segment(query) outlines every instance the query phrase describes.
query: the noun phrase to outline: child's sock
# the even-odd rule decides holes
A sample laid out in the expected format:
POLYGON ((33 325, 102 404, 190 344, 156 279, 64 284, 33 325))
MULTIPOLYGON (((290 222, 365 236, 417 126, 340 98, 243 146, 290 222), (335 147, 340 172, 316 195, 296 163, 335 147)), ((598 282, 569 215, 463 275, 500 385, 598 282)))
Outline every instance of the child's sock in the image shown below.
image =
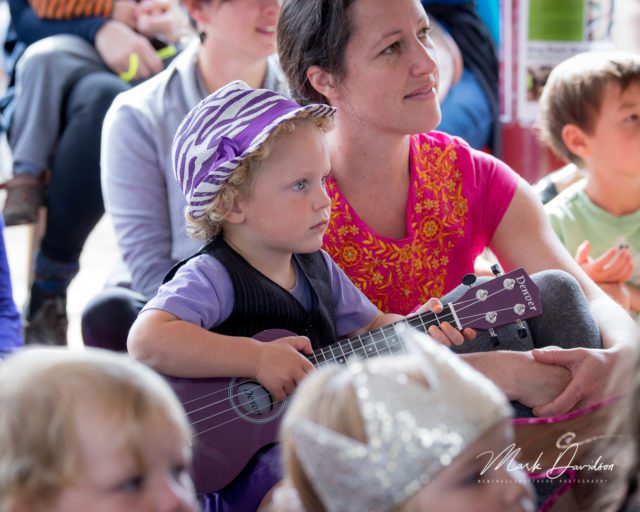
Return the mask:
POLYGON ((79 262, 64 262, 56 261, 46 257, 40 252, 36 258, 35 279, 32 287, 28 310, 28 320, 38 311, 45 300, 56 297, 66 297, 66 291, 71 281, 79 271, 79 262))

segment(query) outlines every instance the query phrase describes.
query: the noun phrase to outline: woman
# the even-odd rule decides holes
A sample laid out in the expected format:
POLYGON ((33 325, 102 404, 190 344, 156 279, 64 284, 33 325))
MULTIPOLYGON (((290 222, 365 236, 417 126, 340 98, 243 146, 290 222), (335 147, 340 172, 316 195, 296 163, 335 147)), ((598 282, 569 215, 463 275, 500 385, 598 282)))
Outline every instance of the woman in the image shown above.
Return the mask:
POLYGON ((171 145, 176 129, 188 111, 206 96, 232 80, 241 79, 253 87, 263 87, 281 92, 285 92, 284 78, 275 58, 268 57, 275 53, 275 30, 280 8, 280 0, 185 0, 184 4, 197 25, 202 37, 186 48, 167 69, 154 78, 120 96, 109 111, 104 123, 102 164, 105 203, 114 225, 117 241, 126 266, 126 275, 120 281, 124 286, 106 289, 87 306, 83 315, 83 336, 85 343, 125 351, 128 330, 145 303, 154 296, 165 275, 176 262, 190 255, 200 246, 186 235, 184 215, 185 199, 174 178, 171 160, 171 145))
POLYGON ((278 30, 279 57, 296 101, 324 101, 338 108, 335 128, 329 135, 333 177, 327 184, 333 199, 332 220, 325 239, 325 248, 381 310, 411 308, 429 298, 448 292, 472 269, 475 258, 488 245, 507 269, 521 266, 530 273, 559 268, 575 276, 588 299, 591 313, 601 331, 604 350, 585 349, 478 353, 464 355, 470 363, 495 381, 511 398, 533 407, 536 415, 560 414, 603 397, 611 373, 634 353, 638 334, 632 320, 581 271, 555 238, 532 189, 503 163, 470 149, 464 142, 440 133, 429 133, 441 121, 437 98, 438 67, 428 19, 418 0, 289 0, 284 4, 278 30), (559 369, 570 372, 570 383, 557 373, 559 369))

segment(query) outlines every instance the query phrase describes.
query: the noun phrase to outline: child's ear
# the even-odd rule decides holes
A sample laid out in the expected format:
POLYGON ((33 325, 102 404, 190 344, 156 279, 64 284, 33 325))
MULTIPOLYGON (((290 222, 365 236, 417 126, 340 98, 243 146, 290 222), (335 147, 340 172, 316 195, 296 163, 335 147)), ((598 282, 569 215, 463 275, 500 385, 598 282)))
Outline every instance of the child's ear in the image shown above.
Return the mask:
POLYGON ((245 214, 242 207, 242 201, 237 197, 236 197, 232 206, 227 212, 224 217, 225 221, 231 224, 240 224, 244 222, 245 218, 245 214))
POLYGON ((316 90, 329 101, 336 96, 336 80, 332 74, 315 65, 309 67, 306 73, 308 81, 312 86, 316 90))
POLYGON ((563 127, 561 133, 562 139, 565 145, 570 152, 583 159, 590 152, 589 137, 581 128, 573 124, 568 124, 563 127))

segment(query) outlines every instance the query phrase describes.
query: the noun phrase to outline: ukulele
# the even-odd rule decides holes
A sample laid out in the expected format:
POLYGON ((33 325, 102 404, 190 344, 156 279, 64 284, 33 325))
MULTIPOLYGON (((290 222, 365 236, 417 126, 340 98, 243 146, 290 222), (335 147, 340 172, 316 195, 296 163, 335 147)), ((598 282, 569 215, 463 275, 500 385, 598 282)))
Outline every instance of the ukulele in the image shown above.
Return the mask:
MULTIPOLYGON (((166 377, 182 403, 194 431, 194 448, 193 477, 198 493, 208 493, 220 490, 236 477, 259 449, 277 441, 279 425, 289 400, 275 401, 257 381, 246 378, 188 378, 166 377)), ((523 269, 516 270, 469 288, 459 299, 444 306, 442 313, 429 312, 408 317, 398 322, 424 332, 431 326, 447 321, 460 330, 466 327, 485 330, 515 322, 520 325, 520 321, 543 314, 538 289, 523 269)), ((350 357, 368 358, 405 352, 405 348, 395 329, 395 323, 343 340, 315 350, 307 358, 317 367, 328 364, 345 364, 350 357)), ((294 334, 286 330, 270 329, 253 336, 258 340, 267 342, 294 334)))

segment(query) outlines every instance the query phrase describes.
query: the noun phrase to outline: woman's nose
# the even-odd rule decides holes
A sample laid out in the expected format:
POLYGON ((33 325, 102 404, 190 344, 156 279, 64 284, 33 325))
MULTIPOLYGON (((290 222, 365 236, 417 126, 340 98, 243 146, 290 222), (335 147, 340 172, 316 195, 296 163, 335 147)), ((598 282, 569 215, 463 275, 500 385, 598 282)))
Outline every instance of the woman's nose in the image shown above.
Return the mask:
POLYGON ((433 44, 424 45, 422 41, 416 41, 414 55, 414 59, 411 70, 414 76, 420 76, 426 74, 432 74, 436 73, 438 66, 437 52, 433 44))

